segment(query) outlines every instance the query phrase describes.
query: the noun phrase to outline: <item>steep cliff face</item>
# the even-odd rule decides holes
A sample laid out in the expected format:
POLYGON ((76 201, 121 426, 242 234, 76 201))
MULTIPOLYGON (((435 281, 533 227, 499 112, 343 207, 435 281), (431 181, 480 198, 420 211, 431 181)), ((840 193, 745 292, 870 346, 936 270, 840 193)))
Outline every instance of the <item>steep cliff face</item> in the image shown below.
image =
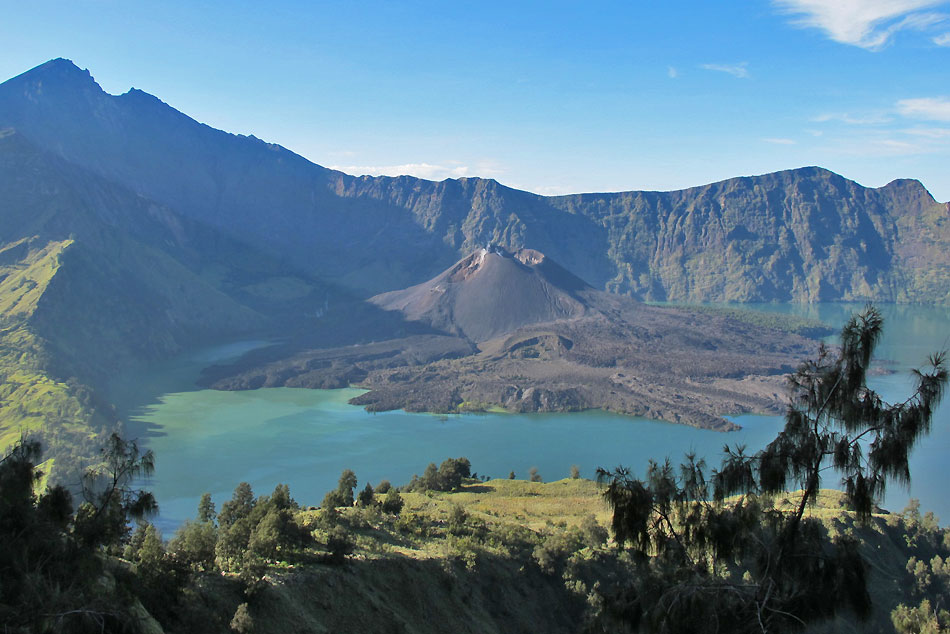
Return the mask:
POLYGON ((572 196, 553 201, 566 209, 587 214, 607 228, 610 238, 609 253, 617 275, 606 284, 612 290, 636 294, 648 299, 687 301, 820 301, 870 299, 890 301, 944 301, 946 296, 930 296, 913 281, 934 272, 946 279, 946 256, 933 251, 929 260, 913 257, 917 249, 903 227, 920 223, 930 229, 932 242, 946 244, 950 233, 933 212, 939 207, 917 180, 896 181, 881 189, 868 189, 821 168, 805 168, 755 177, 739 178, 676 192, 572 196))
POLYGON ((339 178, 343 196, 374 199, 409 210, 420 225, 458 251, 465 252, 489 241, 513 250, 527 245, 545 252, 595 286, 649 300, 692 301, 801 301, 872 300, 947 303, 950 259, 942 245, 950 245, 949 206, 937 203, 917 180, 899 180, 879 189, 867 188, 822 168, 812 167, 752 177, 744 177, 674 192, 630 192, 544 197, 509 189, 493 181, 466 179, 433 184, 409 178, 339 178))
POLYGON ((40 147, 239 241, 244 241, 309 273, 343 284, 365 296, 423 282, 488 241, 511 250, 526 247, 541 250, 596 287, 653 300, 690 301, 808 301, 872 299, 880 301, 950 302, 950 209, 934 201, 918 181, 900 180, 873 190, 819 168, 812 167, 726 181, 674 192, 628 192, 547 197, 511 189, 491 180, 473 178, 435 182, 408 177, 355 177, 321 167, 283 148, 254 138, 228 134, 198 123, 139 89, 114 97, 103 92, 89 74, 65 60, 54 60, 0 85, 0 127, 15 128, 40 147))

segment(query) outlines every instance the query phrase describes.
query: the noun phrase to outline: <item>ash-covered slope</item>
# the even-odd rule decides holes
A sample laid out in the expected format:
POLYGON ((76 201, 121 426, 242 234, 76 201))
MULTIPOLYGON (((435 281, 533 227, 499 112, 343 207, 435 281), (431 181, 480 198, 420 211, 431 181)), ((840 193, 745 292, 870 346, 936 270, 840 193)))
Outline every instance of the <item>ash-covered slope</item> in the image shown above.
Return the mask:
POLYGON ((350 401, 376 411, 402 409, 409 411, 454 412, 500 408, 516 412, 569 411, 597 408, 720 430, 736 429, 722 414, 782 410, 785 374, 817 350, 817 343, 786 330, 782 321, 758 323, 736 312, 696 311, 647 305, 630 298, 598 291, 539 252, 528 248, 512 252, 490 247, 471 254, 428 282, 373 298, 370 303, 414 324, 418 334, 387 340, 380 334, 372 344, 324 347, 296 345, 264 351, 207 371, 201 384, 218 389, 250 389, 267 386, 335 388, 355 384, 370 390, 350 401))
POLYGON ((480 342, 511 332, 525 325, 580 317, 590 313, 591 309, 585 295, 595 289, 538 251, 530 249, 520 249, 512 253, 498 247, 488 246, 464 258, 436 277, 419 285, 373 297, 370 301, 387 310, 398 310, 409 319, 424 322, 439 330, 480 342))

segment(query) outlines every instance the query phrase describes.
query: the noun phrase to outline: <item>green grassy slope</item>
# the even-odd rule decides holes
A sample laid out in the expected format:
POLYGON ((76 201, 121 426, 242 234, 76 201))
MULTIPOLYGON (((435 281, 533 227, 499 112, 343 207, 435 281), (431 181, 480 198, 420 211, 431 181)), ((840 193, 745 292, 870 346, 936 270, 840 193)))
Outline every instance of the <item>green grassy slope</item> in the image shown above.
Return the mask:
POLYGON ((0 249, 0 447, 8 447, 22 435, 44 430, 88 437, 94 428, 108 421, 106 413, 98 413, 90 405, 87 391, 74 381, 70 382, 54 379, 49 370, 50 362, 47 342, 37 334, 30 320, 53 279, 61 268, 63 252, 73 244, 68 240, 38 245, 33 251, 30 240, 21 240, 0 249), (16 260, 18 250, 27 253, 22 260, 16 260))
MULTIPOLYGON (((610 515, 595 481, 568 479, 547 483, 512 480, 470 481, 457 492, 402 493, 405 506, 397 516, 382 512, 378 508, 304 509, 297 512, 295 520, 313 534, 317 544, 272 559, 252 594, 244 594, 238 573, 204 573, 192 598, 206 607, 207 631, 224 631, 239 604, 246 601, 256 632, 399 632, 417 634, 441 632, 579 632, 602 605, 602 596, 624 585, 637 568, 632 559, 592 535, 609 524, 610 515), (342 565, 328 562, 324 545, 333 527, 343 527, 355 547, 342 565)), ((823 491, 807 515, 819 519, 829 537, 848 535, 858 538, 863 556, 869 562, 868 581, 874 608, 869 621, 859 622, 846 614, 834 621, 809 627, 808 632, 892 632, 890 613, 900 603, 916 605, 922 597, 906 567, 910 556, 929 562, 935 555, 950 553, 950 533, 917 514, 878 512, 866 526, 858 523, 839 492, 823 491)), ((778 508, 794 509, 792 501, 775 500, 778 508)))

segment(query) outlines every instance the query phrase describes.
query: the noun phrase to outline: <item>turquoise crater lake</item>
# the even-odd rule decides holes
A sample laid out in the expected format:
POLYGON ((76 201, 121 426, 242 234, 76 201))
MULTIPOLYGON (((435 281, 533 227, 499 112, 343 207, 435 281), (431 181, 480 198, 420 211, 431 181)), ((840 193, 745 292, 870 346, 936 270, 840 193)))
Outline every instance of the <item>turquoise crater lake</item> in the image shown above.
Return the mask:
MULTIPOLYGON (((202 366, 237 355, 263 342, 243 342, 211 348, 126 376, 112 385, 112 396, 129 422, 129 431, 156 453, 156 474, 148 483, 162 508, 158 523, 166 532, 194 514, 200 494, 210 491, 218 505, 230 496, 235 484, 247 480, 258 494, 268 493, 279 483, 289 484, 293 496, 304 505, 317 505, 345 467, 354 470, 362 484, 387 479, 399 485, 430 463, 449 457, 468 456, 476 473, 505 478, 511 470, 523 479, 534 466, 546 481, 567 477, 572 464, 578 464, 584 477, 592 477, 595 469, 623 464, 642 474, 648 458, 679 460, 687 451, 694 451, 715 466, 723 444, 744 444, 754 451, 769 441, 782 426, 781 417, 748 415, 733 418, 744 429, 727 434, 597 411, 557 414, 472 414, 441 416, 398 411, 372 414, 346 402, 361 390, 318 390, 276 388, 231 392, 195 389, 193 382, 202 366)), ((930 352, 949 346, 950 318, 946 309, 914 306, 883 306, 886 333, 878 356, 892 361, 893 374, 875 377, 872 386, 890 400, 907 395, 911 387, 910 368, 922 365, 930 352)), ((943 403, 935 416, 933 433, 916 449, 912 459, 912 491, 895 486, 888 492, 887 506, 899 510, 910 496, 919 497, 923 506, 950 520, 950 501, 945 491, 946 463, 950 455, 950 402, 943 403)), ((801 305, 751 305, 753 309, 817 317, 837 328, 859 306, 842 304, 801 305)), ((825 480, 825 487, 838 484, 834 477, 825 480)))

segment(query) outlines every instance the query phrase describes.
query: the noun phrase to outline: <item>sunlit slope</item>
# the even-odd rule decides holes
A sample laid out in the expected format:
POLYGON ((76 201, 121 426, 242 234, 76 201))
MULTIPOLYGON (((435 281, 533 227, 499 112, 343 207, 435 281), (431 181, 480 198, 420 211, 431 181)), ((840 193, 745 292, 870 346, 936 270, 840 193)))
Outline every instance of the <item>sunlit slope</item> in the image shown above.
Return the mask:
POLYGON ((46 342, 38 336, 29 321, 48 286, 60 267, 62 252, 72 244, 68 241, 52 242, 28 252, 29 241, 22 241, 0 248, 0 361, 0 447, 8 447, 23 433, 30 433, 45 428, 64 426, 67 431, 85 433, 97 415, 88 401, 88 393, 74 382, 70 384, 53 378, 48 373, 49 358, 46 342), (17 251, 26 250, 26 256, 16 260, 17 251))
POLYGON ((38 150, 20 135, 7 129, 0 138, 0 377, 0 445, 7 446, 23 433, 41 431, 49 444, 57 436, 75 434, 73 442, 90 436, 115 420, 111 407, 99 400, 89 386, 102 384, 112 373, 134 361, 167 356, 203 334, 236 332, 253 327, 260 322, 259 314, 225 295, 199 274, 165 252, 178 250, 182 260, 189 260, 180 225, 169 211, 38 150))
MULTIPOLYGON (((296 519, 312 530, 319 543, 291 562, 271 565, 251 607, 256 632, 309 631, 381 631, 381 624, 391 624, 394 631, 414 632, 583 631, 588 618, 598 613, 601 597, 610 596, 633 583, 643 569, 637 558, 620 554, 612 541, 606 543, 594 538, 590 526, 598 526, 602 540, 612 516, 602 497, 603 489, 590 480, 568 479, 548 483, 493 479, 485 482, 468 481, 458 492, 401 493, 405 505, 397 517, 373 508, 341 508, 332 523, 343 526, 353 540, 354 551, 344 566, 326 565, 322 543, 330 529, 324 511, 311 508, 298 512, 296 519)), ((916 605, 920 600, 906 562, 912 557, 929 562, 934 555, 947 549, 940 543, 947 531, 926 528, 911 514, 875 513, 865 525, 854 516, 840 492, 823 490, 805 516, 819 521, 814 528, 831 539, 846 536, 855 539, 862 556, 869 562, 868 585, 873 607, 867 622, 848 614, 807 628, 806 632, 893 632, 889 614, 900 603, 916 605)), ((202 585, 206 605, 213 606, 224 629, 243 598, 237 585, 226 585, 227 576, 213 576, 202 585)), ((786 512, 795 508, 791 501, 776 498, 775 507, 786 512)))

